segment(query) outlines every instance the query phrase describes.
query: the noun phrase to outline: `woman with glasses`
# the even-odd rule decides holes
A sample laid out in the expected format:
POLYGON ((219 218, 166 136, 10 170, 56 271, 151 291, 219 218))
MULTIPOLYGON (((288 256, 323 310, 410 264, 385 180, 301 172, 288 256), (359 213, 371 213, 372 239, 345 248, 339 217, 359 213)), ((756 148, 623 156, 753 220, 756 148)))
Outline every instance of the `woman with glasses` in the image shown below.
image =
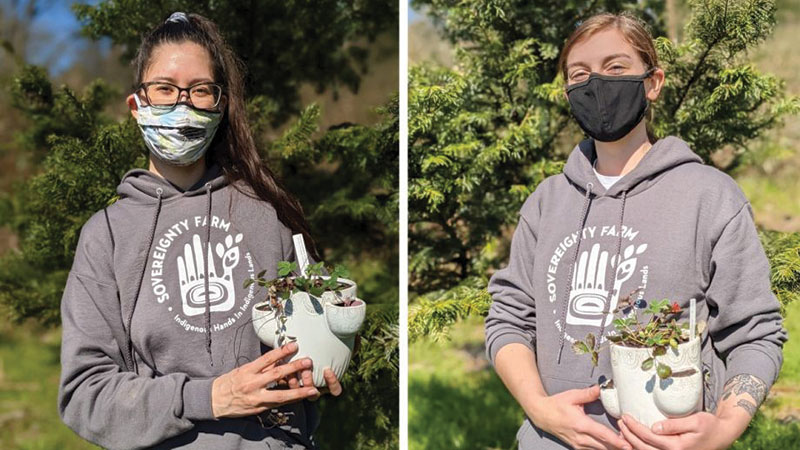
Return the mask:
MULTIPOLYGON (((243 282, 265 268, 267 278, 276 276, 278 261, 294 259, 292 234, 302 234, 317 256, 300 203, 284 188, 260 158, 246 118, 242 66, 213 23, 199 15, 175 13, 143 38, 135 63, 136 90, 126 99, 150 154, 148 168, 128 171, 118 187, 119 201, 97 213, 84 225, 62 300, 63 329, 59 410, 63 421, 85 439, 107 448, 182 447, 229 449, 265 448, 314 448, 313 432, 319 422, 311 400, 321 395, 311 380, 311 360, 305 359, 283 364, 297 349, 295 343, 271 350, 260 343, 248 319, 257 294, 254 284, 244 289, 243 282)), ((331 370, 324 371, 329 392, 337 396, 343 389, 331 370)))

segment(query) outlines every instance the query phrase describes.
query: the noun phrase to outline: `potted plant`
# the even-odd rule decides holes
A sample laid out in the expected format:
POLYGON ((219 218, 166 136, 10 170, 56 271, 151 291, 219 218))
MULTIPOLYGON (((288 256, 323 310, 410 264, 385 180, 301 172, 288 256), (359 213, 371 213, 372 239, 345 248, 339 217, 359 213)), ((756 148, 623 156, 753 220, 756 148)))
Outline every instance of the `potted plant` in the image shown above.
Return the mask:
POLYGON ((355 337, 365 318, 366 303, 356 297, 357 287, 355 282, 346 278, 349 272, 342 266, 328 269, 329 275, 323 275, 324 262, 308 265, 298 276, 298 263, 282 261, 278 263, 278 277, 270 280, 264 279, 265 271, 260 272, 256 277, 245 281, 245 288, 254 283, 267 289, 266 299, 252 307, 252 320, 254 328, 261 341, 272 348, 276 348, 290 341, 297 341, 298 350, 290 361, 309 356, 313 362, 313 379, 316 387, 325 387, 323 369, 330 367, 339 379, 343 376, 347 368, 355 343, 355 337))
MULTIPOLYGON (((617 419, 627 413, 646 426, 667 418, 680 417, 699 411, 702 406, 703 383, 700 338, 705 327, 705 322, 695 323, 695 302, 691 300, 690 323, 678 323, 677 318, 683 311, 677 303, 672 303, 666 299, 652 302, 642 312, 649 315, 649 320, 642 320, 639 309, 630 304, 631 294, 619 301, 613 322, 615 332, 608 336, 609 350, 613 377, 601 385, 601 402, 608 413, 617 419)), ((592 333, 584 340, 573 343, 573 351, 578 354, 589 354, 592 362, 596 367, 601 347, 592 333)))

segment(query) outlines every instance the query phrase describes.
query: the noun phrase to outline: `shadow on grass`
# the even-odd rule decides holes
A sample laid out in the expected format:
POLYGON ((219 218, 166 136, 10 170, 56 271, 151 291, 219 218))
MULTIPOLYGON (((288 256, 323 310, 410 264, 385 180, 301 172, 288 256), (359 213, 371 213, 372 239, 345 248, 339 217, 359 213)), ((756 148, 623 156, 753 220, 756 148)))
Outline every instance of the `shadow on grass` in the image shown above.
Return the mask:
POLYGON ((516 449, 515 435, 523 417, 522 412, 499 379, 487 370, 471 373, 467 380, 462 375, 456 378, 444 378, 439 375, 421 376, 412 376, 409 380, 409 441, 411 449, 516 449))

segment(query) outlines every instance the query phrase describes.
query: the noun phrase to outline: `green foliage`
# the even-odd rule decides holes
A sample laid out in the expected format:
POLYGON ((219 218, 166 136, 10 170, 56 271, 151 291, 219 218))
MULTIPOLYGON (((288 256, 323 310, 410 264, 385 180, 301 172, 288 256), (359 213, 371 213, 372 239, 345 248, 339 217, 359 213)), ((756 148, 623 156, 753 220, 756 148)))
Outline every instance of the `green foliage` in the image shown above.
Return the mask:
POLYGON ((145 160, 139 131, 132 122, 114 123, 100 113, 108 98, 100 81, 89 86, 81 97, 66 88, 54 89, 41 69, 28 65, 12 85, 16 105, 25 105, 23 110, 31 120, 31 127, 19 133, 21 139, 30 144, 31 153, 45 155, 39 173, 16 187, 13 194, 0 194, 0 202, 9 213, 2 220, 19 238, 20 250, 10 252, 0 259, 0 303, 6 304, 13 318, 19 320, 32 316, 48 324, 58 324, 61 294, 83 224, 96 211, 106 206, 114 196, 116 186, 125 172, 135 166, 142 166, 145 160))
POLYGON ((491 298, 484 288, 488 280, 478 277, 473 277, 467 279, 456 287, 448 290, 444 289, 430 292, 418 298, 412 307, 409 316, 409 337, 412 341, 424 336, 429 339, 437 340, 445 336, 449 325, 472 315, 485 315, 488 311, 491 302, 491 298))
POLYGON ((311 83, 319 92, 330 86, 336 90, 341 85, 357 92, 361 73, 365 72, 368 52, 364 45, 354 42, 366 38, 371 41, 380 33, 396 28, 398 19, 398 3, 392 2, 359 0, 354 2, 327 0, 311 2, 233 0, 222 3, 212 0, 168 0, 155 3, 144 0, 110 0, 94 4, 77 3, 72 7, 84 24, 83 33, 92 38, 109 37, 113 43, 121 45, 127 49, 122 58, 127 61, 132 59, 139 45, 142 33, 155 27, 176 11, 201 14, 215 22, 225 35, 227 41, 244 61, 251 75, 248 87, 251 94, 261 96, 269 105, 272 123, 283 122, 299 109, 298 87, 303 83, 311 83))
POLYGON ((101 114, 102 108, 115 93, 104 81, 97 80, 89 85, 80 96, 64 85, 57 89, 52 86, 45 70, 39 67, 26 65, 18 76, 13 78, 10 88, 12 106, 22 113, 31 123, 30 127, 16 135, 17 145, 31 153, 37 163, 44 157, 48 137, 54 135, 87 139, 96 126, 111 122, 101 114))
POLYGON ((763 230, 760 234, 761 241, 771 266, 771 280, 773 292, 780 301, 782 315, 786 316, 786 307, 800 297, 800 233, 783 233, 763 230))
POLYGON ((449 334, 450 339, 436 344, 421 340, 409 345, 409 396, 408 400, 409 432, 408 443, 410 450, 444 449, 517 449, 515 433, 524 419, 523 413, 500 379, 488 365, 483 352, 483 329, 480 317, 474 316, 453 326, 449 334))
POLYGON ((768 418, 761 412, 757 412, 748 427, 738 440, 731 446, 731 450, 750 450, 773 449, 787 449, 796 448, 798 440, 800 440, 800 424, 796 423, 786 423, 784 424, 768 418))
MULTIPOLYGON (((616 333, 608 336, 608 340, 598 346, 599 341, 592 332, 587 335, 584 341, 576 340, 571 347, 576 355, 590 354, 592 365, 597 367, 600 349, 607 343, 630 347, 647 348, 651 349, 651 356, 642 362, 641 369, 646 372, 656 366, 656 372, 660 378, 665 379, 672 375, 671 367, 656 361, 656 357, 665 355, 668 346, 677 351, 679 343, 689 342, 691 336, 688 323, 677 323, 677 317, 681 314, 682 310, 677 303, 672 303, 667 299, 651 300, 648 305, 642 312, 651 315, 647 321, 643 321, 639 313, 639 309, 632 304, 631 297, 640 290, 637 289, 619 300, 615 309, 604 313, 612 312, 616 317, 613 322, 616 333)), ((697 336, 701 336, 706 326, 704 321, 699 321, 695 330, 697 336)), ((685 375, 695 373, 694 368, 685 375)))
POLYGON ((3 419, 3 425, 0 429, 0 448, 9 449, 37 449, 86 450, 99 448, 83 440, 63 424, 54 405, 58 390, 58 379, 61 368, 59 359, 60 345, 60 330, 44 327, 35 323, 13 324, 3 320, 0 324, 0 374, 2 374, 2 400, 0 404, 0 415, 3 419))
MULTIPOLYGON (((413 2, 414 7, 424 7, 442 25, 441 32, 456 45, 456 66, 452 68, 424 64, 411 67, 409 75, 409 241, 410 290, 417 294, 454 287, 470 276, 485 276, 486 271, 501 263, 505 255, 498 235, 515 222, 520 205, 544 178, 562 172, 563 160, 557 153, 556 140, 562 132, 574 132, 556 72, 558 51, 577 20, 607 9, 661 10, 660 2, 555 2, 534 2, 507 0, 478 1, 431 0, 413 2)), ((654 15, 651 20, 657 27, 661 24, 654 15)))
MULTIPOLYGON (((459 301, 443 292, 452 288, 455 293, 463 280, 478 277, 484 278, 507 260, 508 240, 522 203, 544 178, 561 172, 565 157, 582 135, 570 117, 562 79, 555 68, 559 50, 579 21, 603 11, 628 11, 649 23, 667 80, 658 102, 654 103, 652 127, 659 136, 679 135, 703 158, 728 145, 735 149, 734 161, 725 169, 731 171, 761 150, 752 141, 780 124, 783 118, 800 110, 800 101, 784 93, 783 83, 772 75, 760 73, 748 60, 748 53, 771 33, 775 22, 775 1, 709 0, 691 2, 692 12, 681 43, 664 38, 663 2, 616 1, 536 2, 508 0, 414 0, 413 6, 425 9, 455 47, 455 67, 443 67, 425 63, 409 68, 409 252, 410 290, 425 306, 410 317, 410 335, 442 332, 465 311, 481 311, 455 305, 459 301)), ((777 292, 783 303, 798 295, 796 266, 774 260, 781 278, 772 277, 777 292)), ((786 254, 788 240, 776 240, 773 255, 786 254)))
POLYGON ((800 112, 800 99, 785 96, 782 81, 769 74, 762 74, 748 61, 748 52, 763 42, 771 34, 775 24, 775 2, 766 0, 748 1, 691 1, 693 13, 686 27, 684 42, 675 43, 664 37, 659 37, 656 42, 661 64, 667 75, 661 98, 654 106, 654 129, 657 135, 678 135, 688 142, 694 151, 707 160, 710 154, 728 144, 738 150, 727 170, 733 170, 755 150, 748 146, 753 139, 763 135, 765 131, 781 124, 783 117, 800 112))
MULTIPOLYGON (((138 0, 74 6, 88 36, 109 38, 127 48, 126 59, 135 53, 141 34, 176 10, 201 13, 215 21, 234 49, 245 60, 249 71, 248 110, 257 141, 273 126, 299 114, 280 137, 270 142, 258 142, 264 160, 279 174, 304 207, 315 238, 326 260, 346 263, 359 282, 359 292, 369 305, 359 351, 344 379, 345 399, 325 400, 321 432, 315 438, 331 448, 396 447, 398 422, 398 217, 398 99, 395 93, 379 111, 379 122, 373 125, 344 123, 319 131, 320 107, 311 104, 300 111, 297 92, 302 83, 313 83, 320 89, 344 84, 355 91, 366 56, 362 43, 397 23, 397 4, 381 2, 326 2, 311 4, 291 2, 209 2, 168 1, 155 5, 138 0), (331 418, 346 416, 352 420, 340 421, 331 418)), ((18 132, 21 149, 32 154, 39 165, 35 175, 18 184, 12 192, 0 193, 0 225, 9 225, 19 239, 21 249, 0 256, 0 302, 17 323, 29 317, 54 326, 59 320, 59 304, 82 224, 94 213, 115 200, 115 189, 126 170, 145 166, 147 152, 134 120, 116 121, 103 111, 112 93, 98 80, 79 95, 64 87, 55 89, 42 69, 30 66, 18 73, 11 86, 15 107, 22 111, 30 125, 18 132)))

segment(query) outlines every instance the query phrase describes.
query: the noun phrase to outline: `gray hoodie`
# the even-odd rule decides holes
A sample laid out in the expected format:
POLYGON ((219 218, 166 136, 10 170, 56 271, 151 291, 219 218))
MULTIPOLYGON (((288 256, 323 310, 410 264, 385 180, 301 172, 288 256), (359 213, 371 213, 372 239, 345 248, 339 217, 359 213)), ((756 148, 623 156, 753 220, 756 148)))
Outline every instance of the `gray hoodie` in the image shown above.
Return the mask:
MULTIPOLYGON (((782 365, 782 346, 786 339, 777 301, 771 291, 769 264, 759 240, 748 201, 731 177, 705 164, 680 138, 668 137, 655 143, 635 168, 606 190, 591 170, 595 155, 594 140, 583 141, 571 152, 562 174, 545 179, 523 205, 512 241, 509 265, 495 274, 488 285, 493 301, 485 322, 487 352, 492 364, 499 349, 510 343, 521 343, 534 351, 541 379, 548 395, 589 386, 612 376, 608 353, 601 353, 599 366, 593 369, 588 356, 573 354, 571 343, 591 333, 604 336, 613 330, 609 317, 599 310, 612 310, 620 297, 642 288, 632 299, 647 301, 668 298, 687 310, 690 298, 698 299, 698 320, 706 320, 708 325, 702 341, 703 371, 708 373, 704 402, 706 410, 714 411, 725 382, 739 373, 752 374, 772 386, 782 365), (612 256, 621 254, 620 265, 611 266, 612 256)), ((527 418, 517 434, 522 449, 562 449, 565 445, 544 431, 538 430, 527 418)), ((599 400, 585 406, 586 413, 600 423, 616 428, 616 421, 606 414, 599 400)))
POLYGON ((277 276, 277 261, 294 259, 291 231, 279 221, 272 205, 243 195, 228 183, 216 165, 194 186, 184 192, 148 170, 133 170, 127 173, 118 187, 119 201, 92 216, 83 227, 61 304, 63 327, 59 411, 64 422, 83 438, 107 448, 181 447, 225 449, 304 448, 314 446, 312 436, 318 420, 314 406, 306 400, 279 408, 290 422, 276 427, 262 416, 214 420, 211 405, 212 379, 259 357, 269 349, 259 341, 251 324, 251 308, 264 294, 253 285, 243 289, 245 279, 264 269, 266 278, 277 276))

